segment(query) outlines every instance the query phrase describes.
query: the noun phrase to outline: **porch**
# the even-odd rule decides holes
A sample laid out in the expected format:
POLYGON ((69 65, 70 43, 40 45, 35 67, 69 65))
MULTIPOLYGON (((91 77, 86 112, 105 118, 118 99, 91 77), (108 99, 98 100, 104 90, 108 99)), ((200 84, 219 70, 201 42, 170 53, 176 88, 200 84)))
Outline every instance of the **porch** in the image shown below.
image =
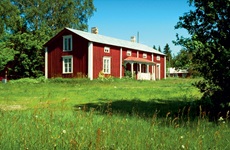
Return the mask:
POLYGON ((126 70, 130 71, 131 73, 131 77, 134 78, 134 77, 138 80, 156 80, 155 67, 156 69, 156 63, 146 59, 142 58, 130 57, 126 57, 128 58, 124 59, 124 65, 126 66, 126 70))

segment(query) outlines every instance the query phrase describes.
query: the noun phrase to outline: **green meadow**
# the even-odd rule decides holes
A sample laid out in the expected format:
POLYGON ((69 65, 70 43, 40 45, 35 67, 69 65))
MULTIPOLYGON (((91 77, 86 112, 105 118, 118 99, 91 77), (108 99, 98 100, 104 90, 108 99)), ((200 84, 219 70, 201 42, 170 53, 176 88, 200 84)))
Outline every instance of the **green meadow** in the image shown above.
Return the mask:
POLYGON ((130 150, 177 149, 205 149, 226 150, 230 149, 230 134, 228 118, 230 114, 226 114, 227 119, 220 116, 219 121, 213 122, 209 122, 209 112, 205 108, 200 100, 202 94, 191 84, 199 79, 171 78, 159 81, 139 81, 128 79, 98 79, 91 81, 87 79, 60 79, 60 78, 45 80, 43 78, 35 79, 27 79, 13 80, 5 84, 0 84, 0 149, 36 149, 40 150, 55 149, 112 150, 130 150))

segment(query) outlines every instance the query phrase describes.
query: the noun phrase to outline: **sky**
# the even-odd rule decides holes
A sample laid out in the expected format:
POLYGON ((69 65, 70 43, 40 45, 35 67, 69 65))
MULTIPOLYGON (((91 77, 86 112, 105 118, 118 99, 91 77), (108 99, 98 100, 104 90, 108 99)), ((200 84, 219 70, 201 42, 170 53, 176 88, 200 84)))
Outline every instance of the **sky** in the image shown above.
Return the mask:
POLYGON ((184 13, 189 12, 190 8, 186 0, 94 0, 94 5, 97 9, 92 17, 88 20, 89 31, 91 31, 91 27, 97 27, 99 31, 99 34, 120 39, 125 40, 130 40, 130 36, 135 36, 137 40, 137 35, 139 32, 139 43, 141 43, 151 47, 154 45, 158 48, 160 45, 162 52, 166 44, 169 44, 170 49, 175 56, 180 50, 182 46, 176 46, 171 42, 176 39, 176 34, 187 37, 188 35, 186 29, 173 29, 179 20, 179 16, 183 16, 184 13))

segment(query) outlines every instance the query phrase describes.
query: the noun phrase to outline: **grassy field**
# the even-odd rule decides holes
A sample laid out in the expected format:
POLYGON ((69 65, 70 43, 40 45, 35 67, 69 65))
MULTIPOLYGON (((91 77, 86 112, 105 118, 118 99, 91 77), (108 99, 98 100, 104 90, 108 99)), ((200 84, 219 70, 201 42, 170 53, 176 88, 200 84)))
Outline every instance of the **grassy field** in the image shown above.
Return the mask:
POLYGON ((218 123, 208 122, 208 113, 199 104, 201 95, 197 89, 190 85, 198 79, 188 79, 168 78, 170 79, 158 81, 138 81, 127 79, 118 80, 120 79, 98 80, 90 81, 86 79, 55 79, 47 81, 40 79, 23 79, 15 81, 11 81, 6 84, 0 84, 0 149, 86 149, 99 150, 103 149, 108 150, 126 149, 131 150, 136 149, 140 150, 155 149, 216 149, 225 150, 230 149, 229 141, 230 137, 229 122, 221 118, 218 123))

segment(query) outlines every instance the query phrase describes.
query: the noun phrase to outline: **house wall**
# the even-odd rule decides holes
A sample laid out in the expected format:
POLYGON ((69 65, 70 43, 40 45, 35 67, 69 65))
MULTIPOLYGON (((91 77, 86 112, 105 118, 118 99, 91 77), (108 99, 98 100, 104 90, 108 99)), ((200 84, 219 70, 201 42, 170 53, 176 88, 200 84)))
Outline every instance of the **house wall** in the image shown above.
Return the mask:
MULTIPOLYGON (((143 58, 143 54, 147 54, 147 58, 145 59, 152 61, 152 53, 146 52, 136 50, 126 49, 128 48, 123 48, 123 53, 122 58, 123 60, 128 57, 130 56, 127 56, 127 52, 128 50, 133 52, 132 53, 131 57, 134 57, 143 58)), ((134 66, 134 70, 136 75, 137 75, 138 71, 139 64, 136 64, 135 62, 134 66)), ((149 71, 150 73, 154 72, 153 69, 153 68, 150 64, 149 67, 149 71)), ((128 70, 131 70, 131 66, 132 65, 128 64, 126 65, 128 70)), ((123 66, 123 77, 124 75, 125 70, 123 66)), ((144 68, 145 67, 142 67, 142 72, 144 68)))
MULTIPOLYGON (((57 77, 62 77, 66 78, 77 77, 88 75, 88 47, 89 41, 73 33, 65 29, 62 31, 45 45, 48 49, 48 78, 57 77), (63 64, 61 57, 71 55, 73 56, 73 73, 65 74, 62 73, 63 64), (63 36, 72 34, 73 46, 73 50, 69 52, 63 52, 63 36)), ((99 73, 103 68, 103 57, 106 56, 111 57, 111 76, 118 78, 125 75, 125 68, 123 65, 124 61, 123 60, 128 57, 127 55, 127 51, 132 51, 131 57, 136 57, 143 58, 143 53, 147 54, 147 59, 152 61, 152 53, 144 52, 136 50, 126 48, 122 48, 116 46, 107 45, 93 42, 93 79, 98 78, 99 73), (104 48, 105 46, 110 48, 110 53, 105 53, 104 48), (120 59, 120 55, 121 49, 122 49, 122 62, 120 59), (122 66, 122 72, 120 75, 120 68, 122 66)), ((160 79, 164 79, 165 70, 164 65, 165 67, 164 56, 159 54, 161 60, 157 60, 158 54, 153 54, 154 58, 153 61, 160 64, 160 79)), ((134 64, 134 71, 137 73, 138 64, 134 64)), ((153 66, 149 65, 149 72, 152 73, 152 67, 153 66)))
MULTIPOLYGON (((137 50, 130 49, 126 48, 122 48, 122 60, 126 59, 128 57, 137 57, 138 56, 137 51, 137 50), (131 56, 129 56, 127 55, 127 51, 131 51, 131 56)), ((134 64, 133 67, 133 71, 135 72, 134 76, 136 76, 138 72, 137 68, 137 64, 134 64)), ((126 66, 127 70, 131 70, 131 64, 127 63, 129 64, 126 64, 126 66)), ((125 67, 123 67, 122 70, 123 74, 122 72, 122 76, 125 76, 125 67)), ((123 62, 124 64, 124 61, 123 62)))
POLYGON ((164 55, 154 54, 154 62, 158 64, 160 64, 160 79, 164 79, 165 77, 165 68, 166 70, 165 66, 164 55), (160 56, 160 60, 157 60, 157 56, 160 56))
POLYGON ((74 77, 78 77, 87 75, 88 71, 87 69, 88 63, 88 41, 75 34, 73 34, 67 30, 60 35, 54 39, 51 43, 47 45, 48 51, 48 78, 57 77, 62 77, 67 78, 74 77), (62 71, 62 56, 69 56, 67 55, 72 55, 73 57, 73 73, 63 74, 62 71), (66 35, 72 35, 73 45, 73 50, 69 52, 63 52, 63 36, 66 35))
MULTIPOLYGON (((99 72, 103 70, 103 58, 104 56, 111 57, 111 76, 118 78, 120 77, 120 47, 119 47, 108 45, 97 43, 93 43, 93 79, 98 78, 99 74, 99 72), (110 49, 110 53, 105 53, 104 51, 104 47, 109 47, 110 49)), ((152 53, 150 53, 134 50, 126 48, 122 48, 122 60, 130 56, 127 56, 127 51, 131 51, 132 53, 131 57, 136 57, 143 58, 143 53, 147 54, 147 58, 145 59, 152 60, 152 53)), ((125 76, 125 68, 123 65, 123 61, 122 62, 122 71, 121 75, 124 76, 125 76)), ((134 70, 137 75, 138 71, 137 68, 138 68, 137 64, 134 64, 134 70)), ((127 63, 127 67, 130 71, 131 69, 131 65, 127 63)), ((153 67, 149 66, 149 72, 152 73, 152 68, 153 67)), ((164 72, 163 74, 163 64, 162 66, 162 71, 161 75, 163 79, 164 72)), ((160 63, 164 60, 162 59, 158 62, 160 63)))
POLYGON ((120 48, 115 46, 106 45, 98 43, 93 43, 93 79, 98 78, 99 72, 103 70, 103 57, 108 56, 106 57, 111 57, 111 76, 119 78, 120 76, 120 48), (110 53, 105 53, 104 51, 104 47, 109 47, 110 49, 110 53))
MULTIPOLYGON (((139 51, 139 58, 143 58, 143 54, 147 54, 147 58, 144 58, 151 61, 152 61, 152 53, 150 53, 139 51)), ((149 65, 149 72, 152 73, 152 67, 153 66, 149 65)))

